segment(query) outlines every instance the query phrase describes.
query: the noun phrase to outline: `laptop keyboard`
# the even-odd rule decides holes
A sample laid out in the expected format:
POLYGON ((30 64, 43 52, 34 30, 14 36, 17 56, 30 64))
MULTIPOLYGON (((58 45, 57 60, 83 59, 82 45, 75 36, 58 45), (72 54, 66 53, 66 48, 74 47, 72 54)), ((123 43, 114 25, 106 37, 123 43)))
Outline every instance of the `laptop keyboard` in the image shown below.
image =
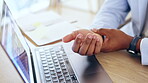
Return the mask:
POLYGON ((56 46, 52 48, 49 48, 47 47, 39 49, 39 52, 42 65, 45 79, 46 81, 46 83, 78 83, 78 81, 70 64, 67 56, 62 46, 60 45, 58 46, 56 46))

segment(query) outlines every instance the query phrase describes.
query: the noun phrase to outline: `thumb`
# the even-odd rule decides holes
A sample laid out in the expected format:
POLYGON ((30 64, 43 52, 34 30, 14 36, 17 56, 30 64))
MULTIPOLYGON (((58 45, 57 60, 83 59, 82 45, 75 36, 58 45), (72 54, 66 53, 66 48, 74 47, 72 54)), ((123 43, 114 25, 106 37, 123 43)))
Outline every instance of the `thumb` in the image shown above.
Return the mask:
POLYGON ((72 34, 68 34, 70 35, 65 35, 67 36, 63 37, 62 41, 66 43, 71 41, 74 40, 74 36, 73 38, 72 34))
POLYGON ((78 34, 77 30, 76 32, 75 30, 73 33, 69 34, 64 37, 63 37, 62 41, 66 43, 67 43, 75 39, 78 34))

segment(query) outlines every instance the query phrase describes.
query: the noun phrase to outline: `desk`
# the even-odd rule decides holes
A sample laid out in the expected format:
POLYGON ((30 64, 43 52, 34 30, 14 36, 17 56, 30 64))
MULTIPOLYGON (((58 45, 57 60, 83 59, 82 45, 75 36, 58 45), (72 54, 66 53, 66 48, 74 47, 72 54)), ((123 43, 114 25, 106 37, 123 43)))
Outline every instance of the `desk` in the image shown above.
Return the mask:
MULTIPOLYGON (((148 82, 148 66, 142 66, 140 62, 140 59, 136 57, 131 57, 127 52, 123 51, 117 51, 119 52, 103 53, 96 55, 97 58, 102 65, 113 81, 115 83, 144 83, 148 82)), ((0 61, 1 61, 0 64, 0 83, 23 83, 22 79, 21 78, 15 69, 13 65, 1 47, 0 45, 0 54, 1 52, 0 61)))
POLYGON ((1 46, 0 44, 0 83, 23 83, 23 81, 20 76, 11 62, 9 58, 5 53, 2 47, 1 46))
POLYGON ((148 66, 142 66, 141 63, 141 59, 138 57, 133 57, 129 55, 126 51, 117 51, 119 52, 103 53, 96 55, 97 58, 104 68, 113 81, 115 83, 147 83, 148 81, 148 66))

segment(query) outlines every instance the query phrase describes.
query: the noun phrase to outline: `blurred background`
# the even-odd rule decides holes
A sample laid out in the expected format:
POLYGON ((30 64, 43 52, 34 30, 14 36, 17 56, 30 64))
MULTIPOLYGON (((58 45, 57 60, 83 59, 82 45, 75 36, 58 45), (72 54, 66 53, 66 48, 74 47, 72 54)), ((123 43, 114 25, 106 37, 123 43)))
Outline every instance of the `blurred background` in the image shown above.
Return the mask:
POLYGON ((7 4, 11 7, 12 11, 13 14, 14 12, 15 17, 18 18, 28 13, 34 13, 44 11, 52 11, 50 10, 57 12, 59 14, 65 19, 70 22, 76 22, 75 24, 80 27, 85 27, 89 26, 92 22, 96 14, 99 10, 104 1, 105 0, 10 0, 6 0, 7 4))

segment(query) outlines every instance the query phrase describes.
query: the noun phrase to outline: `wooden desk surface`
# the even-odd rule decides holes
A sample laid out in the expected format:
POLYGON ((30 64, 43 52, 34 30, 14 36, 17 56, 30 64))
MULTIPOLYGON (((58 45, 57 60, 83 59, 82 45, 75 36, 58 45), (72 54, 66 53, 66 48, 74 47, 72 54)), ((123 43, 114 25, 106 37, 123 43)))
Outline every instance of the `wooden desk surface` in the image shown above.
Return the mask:
MULTIPOLYGON (((97 56, 96 54, 97 58, 104 68, 113 81, 115 83, 147 83, 148 81, 148 66, 142 66, 140 60, 140 58, 128 56, 130 55, 126 52, 124 51, 120 51, 118 52, 106 53, 102 53, 98 55, 97 56)), ((0 46, 0 54, 1 52, 0 61, 0 83, 23 83, 22 79, 21 78, 15 69, 13 65, 9 59, 8 57, 0 46)))
POLYGON ((145 66, 141 65, 141 58, 139 57, 133 57, 129 55, 126 51, 118 51, 120 52, 104 53, 103 53, 96 55, 97 58, 104 68, 113 81, 115 83, 147 83, 148 81, 148 66, 145 66))

